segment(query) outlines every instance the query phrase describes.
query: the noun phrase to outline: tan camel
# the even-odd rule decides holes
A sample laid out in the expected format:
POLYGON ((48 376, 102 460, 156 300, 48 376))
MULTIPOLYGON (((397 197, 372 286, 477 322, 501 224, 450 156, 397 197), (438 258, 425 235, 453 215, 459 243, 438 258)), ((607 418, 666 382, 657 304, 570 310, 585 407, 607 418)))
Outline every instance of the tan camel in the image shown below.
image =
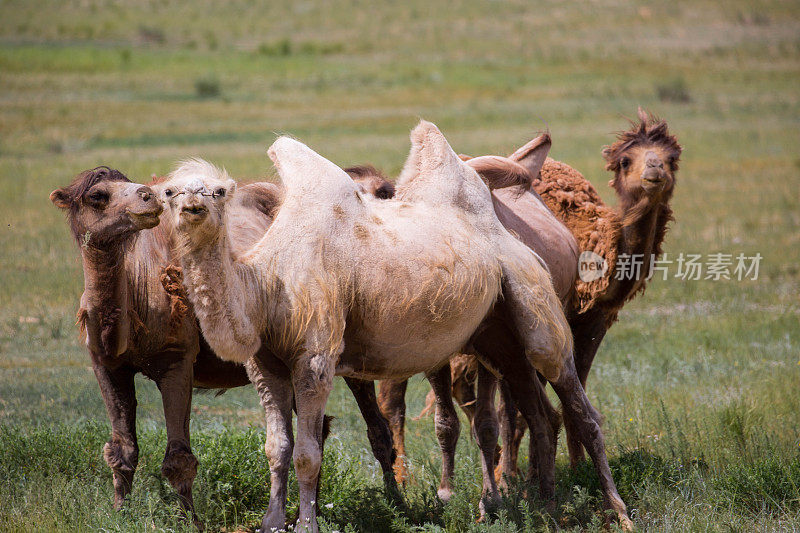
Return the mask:
MULTIPOLYGON (((80 174, 70 186, 54 191, 50 198, 56 206, 66 210, 73 235, 79 244, 84 270, 85 287, 78 315, 112 426, 112 437, 104 447, 104 458, 112 469, 115 489, 115 507, 119 508, 131 489, 138 458, 138 447, 135 426, 136 403, 133 377, 138 371, 154 380, 161 391, 167 425, 168 443, 162 471, 178 492, 185 507, 192 509, 191 490, 198 463, 191 452, 188 429, 192 387, 224 389, 251 383, 244 366, 219 359, 200 335, 180 281, 180 271, 173 266, 169 234, 158 224, 162 206, 152 188, 130 182, 121 172, 103 166, 80 174)), ((280 200, 281 190, 273 184, 257 183, 243 186, 227 213, 232 253, 237 254, 252 246, 267 230, 280 200)), ((377 408, 373 383, 347 379, 367 422, 370 443, 393 488, 391 435, 377 408)), ((249 363, 250 374, 256 384, 260 381, 257 366, 249 363)))
MULTIPOLYGON (((170 177, 169 217, 183 241, 182 264, 189 296, 207 340, 221 358, 241 361, 253 355, 264 338, 274 357, 265 366, 269 431, 267 445, 270 461, 273 484, 285 487, 289 455, 293 454, 300 490, 298 527, 316 531, 315 496, 321 459, 320 440, 324 408, 335 374, 367 379, 398 378, 440 369, 470 342, 483 344, 482 322, 488 332, 503 326, 505 335, 523 347, 484 361, 500 374, 517 374, 509 383, 523 413, 534 419, 526 394, 536 378, 534 368, 552 381, 565 406, 582 424, 581 436, 596 463, 606 502, 626 527, 630 523, 610 475, 598 419, 579 382, 572 357, 568 325, 541 259, 505 230, 494 213, 489 189, 471 167, 460 161, 436 127, 423 121, 412 133, 412 150, 400 179, 396 200, 382 201, 362 194, 346 173, 299 142, 280 137, 268 151, 286 187, 285 199, 271 228, 249 253, 234 261, 224 229, 225 206, 236 184, 214 166, 195 161, 180 166, 170 177), (291 446, 291 393, 297 400, 298 434, 296 445, 291 446), (392 279, 392 292, 374 280, 392 279)), ((282 527, 285 519, 284 502, 276 501, 274 489, 261 528, 282 527)))
MULTIPOLYGON (((666 122, 648 115, 640 108, 638 119, 628 131, 619 134, 617 142, 602 151, 608 167, 615 175, 610 184, 620 198, 616 209, 606 206, 590 183, 574 169, 563 163, 548 158, 533 180, 533 189, 578 241, 582 252, 593 252, 606 261, 606 275, 584 280, 577 276, 577 261, 557 261, 559 256, 547 252, 553 248, 544 246, 528 235, 563 235, 563 224, 554 225, 533 219, 526 234, 515 228, 523 240, 542 256, 553 275, 555 289, 562 298, 575 341, 575 359, 581 381, 585 385, 590 367, 600 343, 623 305, 645 287, 654 259, 660 255, 667 224, 673 217, 669 206, 681 150, 676 138, 669 133, 666 122), (622 280, 615 279, 617 259, 620 255, 642 260, 640 269, 630 271, 634 275, 622 280), (562 285, 572 279, 575 286, 562 285)), ((525 429, 517 417, 517 410, 506 388, 502 388, 500 411, 501 430, 504 445, 497 471, 498 481, 516 474, 518 448, 525 429)), ((404 396, 405 382, 381 382, 379 401, 392 429, 397 456, 394 469, 401 474, 403 447, 402 420, 405 410, 404 396)), ((453 366, 454 395, 472 422, 476 402, 477 365, 473 358, 460 357, 453 366)), ((566 419, 567 441, 573 466, 583 458, 583 451, 570 421, 566 419)), ((531 452, 531 474, 535 474, 537 465, 531 452)), ((428 407, 434 404, 433 394, 428 396, 428 407)), ((520 206, 511 205, 512 212, 520 212, 520 206)), ((550 414, 556 432, 557 419, 550 414)))

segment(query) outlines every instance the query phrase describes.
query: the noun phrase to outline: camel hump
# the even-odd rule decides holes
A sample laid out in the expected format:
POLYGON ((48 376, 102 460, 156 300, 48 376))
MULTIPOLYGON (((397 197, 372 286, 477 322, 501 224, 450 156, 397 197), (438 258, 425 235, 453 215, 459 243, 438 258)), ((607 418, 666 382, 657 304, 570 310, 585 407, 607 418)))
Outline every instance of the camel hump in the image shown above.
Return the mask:
POLYGON ((412 146, 408 157, 397 183, 397 197, 403 200, 434 203, 440 205, 444 203, 457 204, 465 199, 465 194, 471 201, 483 194, 488 205, 492 205, 488 189, 474 170, 461 160, 451 147, 446 138, 434 124, 423 120, 412 131, 410 137, 412 146))
POLYGON ((286 199, 301 197, 326 202, 341 202, 343 197, 349 197, 355 202, 357 191, 356 185, 342 169, 304 144, 290 137, 282 136, 277 139, 268 150, 268 154, 275 166, 286 189, 286 199))

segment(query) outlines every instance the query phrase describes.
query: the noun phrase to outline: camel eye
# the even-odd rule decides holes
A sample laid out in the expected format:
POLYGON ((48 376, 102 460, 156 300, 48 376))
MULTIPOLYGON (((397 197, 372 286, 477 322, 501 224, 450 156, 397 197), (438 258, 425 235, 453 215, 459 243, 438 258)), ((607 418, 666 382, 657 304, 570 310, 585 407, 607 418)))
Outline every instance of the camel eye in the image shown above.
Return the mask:
POLYGON ((631 162, 629 158, 627 157, 623 157, 620 162, 620 165, 623 170, 627 170, 629 167, 631 162))
POLYGON ((224 188, 220 187, 214 193, 214 197, 225 197, 226 191, 224 188))
POLYGON ((109 196, 107 192, 103 191, 95 191, 88 195, 87 199, 93 204, 99 205, 105 203, 109 200, 109 196))
POLYGON ((173 192, 171 189, 166 189, 164 192, 165 196, 169 198, 170 197, 172 197, 174 193, 173 192))

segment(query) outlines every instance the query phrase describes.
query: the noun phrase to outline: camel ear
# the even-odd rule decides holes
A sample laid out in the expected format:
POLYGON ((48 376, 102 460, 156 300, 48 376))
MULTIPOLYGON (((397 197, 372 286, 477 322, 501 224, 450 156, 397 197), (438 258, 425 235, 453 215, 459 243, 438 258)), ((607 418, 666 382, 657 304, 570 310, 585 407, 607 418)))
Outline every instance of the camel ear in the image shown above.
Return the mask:
POLYGON ((57 189, 52 191, 49 197, 51 202, 57 207, 61 209, 66 209, 70 207, 72 203, 72 199, 70 195, 63 189, 57 189))
POLYGON ((527 169, 533 179, 537 179, 551 147, 551 139, 549 133, 545 132, 532 140, 512 154, 509 159, 517 162, 527 169))
POLYGON ((229 179, 226 184, 227 191, 227 197, 229 198, 234 195, 235 192, 237 188, 237 184, 233 179, 229 179))

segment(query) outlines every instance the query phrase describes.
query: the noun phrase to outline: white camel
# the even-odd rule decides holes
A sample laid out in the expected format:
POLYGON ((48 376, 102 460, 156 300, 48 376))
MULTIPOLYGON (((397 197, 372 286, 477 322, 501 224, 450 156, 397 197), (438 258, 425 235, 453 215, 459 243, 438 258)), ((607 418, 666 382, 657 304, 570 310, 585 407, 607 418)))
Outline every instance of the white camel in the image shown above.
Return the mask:
MULTIPOLYGON (((363 194, 343 170, 294 139, 280 137, 268 151, 285 186, 285 197, 271 228, 250 251, 233 260, 224 230, 226 201, 234 194, 235 184, 223 170, 198 160, 181 165, 169 177, 168 219, 182 241, 185 284, 206 339, 220 358, 244 363, 264 343, 272 353, 262 359, 268 430, 267 445, 273 488, 261 529, 283 528, 289 458, 292 454, 299 486, 299 528, 318 531, 314 503, 320 468, 323 413, 335 375, 369 379, 401 378, 439 369, 481 332, 481 325, 502 318, 524 350, 513 362, 499 354, 485 362, 499 373, 525 373, 528 383, 535 384, 535 368, 554 384, 564 406, 584 422, 581 435, 600 473, 607 504, 626 525, 625 507, 610 477, 600 426, 575 374, 570 331, 547 271, 537 255, 506 231, 495 215, 489 189, 474 170, 459 159, 435 125, 423 121, 411 133, 412 148, 393 200, 379 200, 363 194), (296 444, 292 445, 291 407, 293 394, 298 415, 296 444)), ((517 397, 531 392, 518 386, 517 397)))

